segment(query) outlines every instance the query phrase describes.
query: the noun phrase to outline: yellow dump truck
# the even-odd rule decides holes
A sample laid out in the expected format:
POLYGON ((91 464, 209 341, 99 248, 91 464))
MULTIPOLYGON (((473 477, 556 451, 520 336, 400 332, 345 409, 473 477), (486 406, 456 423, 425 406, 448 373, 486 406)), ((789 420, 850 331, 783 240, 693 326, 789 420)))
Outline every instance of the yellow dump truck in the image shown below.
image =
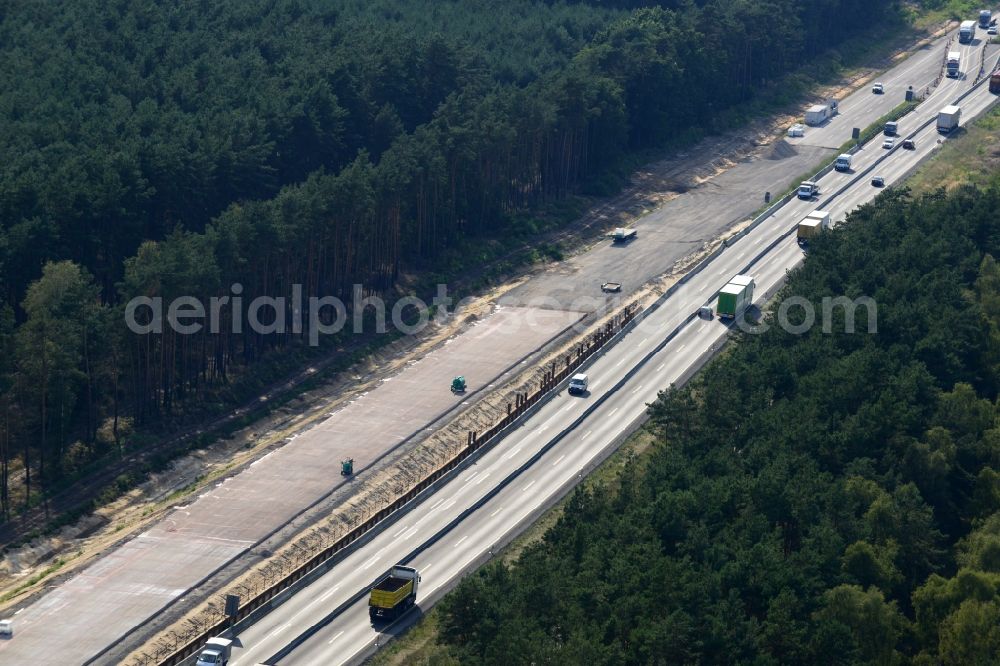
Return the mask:
POLYGON ((398 617, 415 603, 418 584, 421 578, 415 568, 396 565, 382 578, 372 588, 369 601, 369 614, 372 622, 390 621, 398 617))

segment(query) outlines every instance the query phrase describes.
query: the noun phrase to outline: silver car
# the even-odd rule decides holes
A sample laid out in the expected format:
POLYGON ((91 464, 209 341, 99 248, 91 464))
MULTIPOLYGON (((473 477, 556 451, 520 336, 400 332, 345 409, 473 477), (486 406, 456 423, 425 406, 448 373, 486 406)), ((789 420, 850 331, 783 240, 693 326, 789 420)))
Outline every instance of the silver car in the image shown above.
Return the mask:
POLYGON ((883 142, 882 147, 885 149, 892 149, 895 143, 895 139, 890 137, 891 138, 886 138, 883 142))

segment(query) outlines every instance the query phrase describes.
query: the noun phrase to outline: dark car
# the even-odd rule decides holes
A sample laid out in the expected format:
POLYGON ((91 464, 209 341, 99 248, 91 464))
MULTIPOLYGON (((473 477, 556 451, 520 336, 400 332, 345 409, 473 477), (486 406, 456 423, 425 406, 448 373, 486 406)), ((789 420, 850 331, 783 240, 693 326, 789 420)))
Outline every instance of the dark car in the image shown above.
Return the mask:
POLYGON ((885 182, 883 177, 879 176, 874 176, 871 181, 872 186, 877 187, 884 187, 885 182))
POLYGON ((903 149, 911 150, 915 149, 915 142, 911 139, 907 139, 902 142, 903 149))

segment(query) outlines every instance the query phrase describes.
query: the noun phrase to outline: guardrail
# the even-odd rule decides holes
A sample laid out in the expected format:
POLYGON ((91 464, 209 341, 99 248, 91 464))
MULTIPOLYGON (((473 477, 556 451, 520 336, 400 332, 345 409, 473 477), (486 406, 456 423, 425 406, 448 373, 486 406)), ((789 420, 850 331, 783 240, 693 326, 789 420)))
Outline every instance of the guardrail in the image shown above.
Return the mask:
POLYGON ((390 503, 316 553, 304 562, 243 602, 234 616, 226 617, 220 613, 218 619, 210 624, 198 626, 184 636, 162 637, 151 651, 133 660, 135 664, 157 664, 168 666, 181 663, 196 653, 208 638, 226 633, 261 609, 272 608, 289 596, 283 593, 291 591, 299 582, 325 573, 324 564, 367 536, 390 515, 395 515, 402 508, 415 506, 428 492, 475 454, 485 451, 501 440, 508 430, 537 407, 575 371, 584 367, 597 358, 604 349, 617 341, 642 310, 636 301, 626 305, 560 360, 545 367, 538 389, 532 393, 517 393, 513 403, 508 403, 506 414, 485 432, 468 431, 465 445, 452 458, 424 477, 390 503))
MULTIPOLYGON (((298 582, 309 582, 332 566, 323 567, 350 546, 358 543, 386 518, 402 509, 414 507, 428 490, 432 490, 475 454, 484 452, 501 440, 508 430, 536 410, 574 371, 586 367, 647 316, 664 305, 669 297, 701 271, 738 239, 745 236, 796 197, 795 191, 788 193, 752 220, 750 224, 704 257, 648 307, 641 309, 635 301, 627 305, 559 363, 552 363, 544 372, 539 388, 533 393, 517 393, 514 403, 508 403, 506 416, 482 434, 469 430, 465 447, 458 454, 424 478, 390 504, 370 517, 273 584, 241 605, 235 617, 224 618, 171 646, 166 646, 167 655, 161 651, 138 659, 134 663, 167 666, 182 663, 196 652, 208 638, 219 635, 253 617, 258 610, 270 610, 268 603, 289 596, 298 582)), ((692 312, 651 352, 599 401, 591 405, 578 420, 582 420, 676 335, 696 315, 692 312)), ((861 173, 819 203, 819 208, 826 205, 864 177, 894 151, 888 151, 861 173)), ((745 271, 796 230, 792 226, 749 260, 741 272, 745 271)), ((832 161, 808 178, 815 181, 833 170, 832 161)), ((937 119, 934 115, 906 137, 911 138, 937 119)), ((977 89, 984 79, 954 100, 955 105, 977 89)), ((564 432, 548 443, 535 457, 539 456, 562 437, 564 432)), ((328 619, 340 613, 347 604, 343 604, 328 615, 328 619)), ((853 154, 866 144, 859 143, 847 151, 853 154)), ((368 591, 363 590, 346 603, 353 603, 368 591)))

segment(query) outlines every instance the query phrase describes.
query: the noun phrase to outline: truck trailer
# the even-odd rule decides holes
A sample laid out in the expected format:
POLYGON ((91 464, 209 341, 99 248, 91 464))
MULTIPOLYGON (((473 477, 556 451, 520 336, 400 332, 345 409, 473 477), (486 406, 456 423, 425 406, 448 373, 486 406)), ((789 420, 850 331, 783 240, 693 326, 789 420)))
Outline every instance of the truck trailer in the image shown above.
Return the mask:
POLYGON ((960 65, 961 53, 957 51, 952 51, 948 53, 946 62, 947 76, 951 78, 957 78, 960 73, 960 65))
POLYGON ((805 113, 804 120, 806 125, 815 126, 820 125, 833 116, 835 107, 829 104, 819 104, 810 107, 805 113))
POLYGON ((752 303, 755 284, 753 277, 746 275, 737 275, 726 285, 719 292, 716 310, 720 318, 735 318, 744 312, 752 303))
POLYGON ((420 576, 416 569, 400 565, 396 565, 382 578, 375 585, 371 591, 369 601, 369 610, 370 618, 373 623, 393 620, 398 617, 415 603, 420 576))
POLYGON ((975 39, 976 25, 976 21, 968 20, 960 23, 959 36, 959 43, 970 43, 975 39))
POLYGON ((804 247, 808 245, 809 241, 817 236, 824 231, 830 228, 831 220, 831 215, 829 211, 825 211, 817 210, 807 215, 799 224, 797 230, 797 241, 799 245, 804 247))
POLYGON ((633 239, 637 236, 637 230, 633 228, 617 228, 608 236, 612 237, 613 243, 625 243, 633 239))
POLYGON ((959 124, 961 111, 960 107, 954 105, 950 105, 945 107, 939 112, 937 120, 937 131, 946 134, 957 128, 959 124))

